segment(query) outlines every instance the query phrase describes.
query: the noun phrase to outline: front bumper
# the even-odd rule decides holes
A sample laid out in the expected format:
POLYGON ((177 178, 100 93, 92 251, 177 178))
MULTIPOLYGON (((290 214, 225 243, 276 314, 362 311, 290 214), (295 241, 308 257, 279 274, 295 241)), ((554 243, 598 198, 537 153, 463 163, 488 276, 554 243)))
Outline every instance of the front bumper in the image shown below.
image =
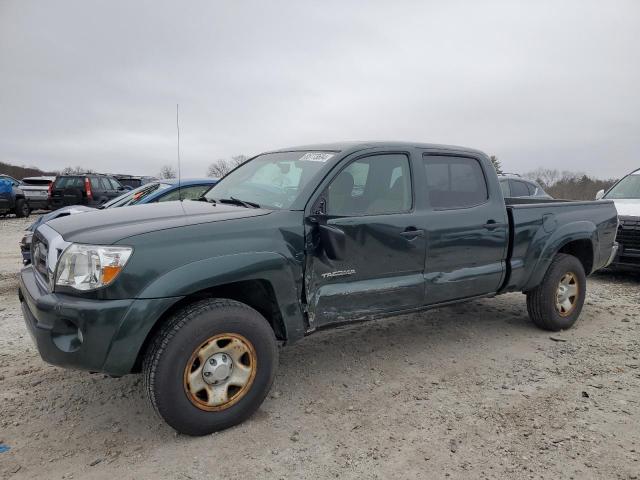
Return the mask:
POLYGON ((619 244, 616 242, 614 242, 611 253, 604 267, 607 267, 613 262, 617 255, 619 250, 619 244))
POLYGON ((103 372, 114 375, 123 375, 131 372, 146 338, 152 327, 176 298, 148 299, 96 300, 49 292, 32 265, 21 270, 19 294, 23 314, 27 328, 43 360, 57 366, 103 372))

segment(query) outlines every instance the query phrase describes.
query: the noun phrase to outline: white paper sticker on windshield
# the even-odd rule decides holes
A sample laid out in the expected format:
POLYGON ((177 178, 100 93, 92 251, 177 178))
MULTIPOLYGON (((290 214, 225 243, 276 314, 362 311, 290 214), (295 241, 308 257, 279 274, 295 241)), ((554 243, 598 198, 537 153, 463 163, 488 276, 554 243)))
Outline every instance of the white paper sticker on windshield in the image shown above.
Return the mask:
POLYGON ((299 160, 301 161, 324 162, 328 160, 334 156, 334 154, 322 152, 309 152, 302 156, 299 160))

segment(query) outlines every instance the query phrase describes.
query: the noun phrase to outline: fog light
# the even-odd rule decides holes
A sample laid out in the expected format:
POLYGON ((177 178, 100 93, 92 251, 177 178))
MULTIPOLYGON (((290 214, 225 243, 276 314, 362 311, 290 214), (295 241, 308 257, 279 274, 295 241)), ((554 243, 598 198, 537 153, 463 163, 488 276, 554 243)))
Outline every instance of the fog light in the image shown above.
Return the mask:
POLYGON ((83 335, 81 331, 72 321, 65 319, 57 319, 51 332, 52 341, 60 351, 69 353, 77 351, 81 346, 83 342, 83 335))

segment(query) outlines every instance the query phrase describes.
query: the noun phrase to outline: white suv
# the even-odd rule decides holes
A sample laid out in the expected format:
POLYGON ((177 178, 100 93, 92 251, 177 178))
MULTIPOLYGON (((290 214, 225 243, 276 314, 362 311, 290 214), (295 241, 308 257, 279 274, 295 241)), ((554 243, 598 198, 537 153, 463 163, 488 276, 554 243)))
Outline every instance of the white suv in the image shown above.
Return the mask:
POLYGON ((606 192, 601 189, 596 195, 596 200, 601 199, 613 200, 617 210, 620 222, 616 239, 620 246, 617 257, 614 261, 614 265, 633 267, 640 268, 640 168, 621 179, 606 192))

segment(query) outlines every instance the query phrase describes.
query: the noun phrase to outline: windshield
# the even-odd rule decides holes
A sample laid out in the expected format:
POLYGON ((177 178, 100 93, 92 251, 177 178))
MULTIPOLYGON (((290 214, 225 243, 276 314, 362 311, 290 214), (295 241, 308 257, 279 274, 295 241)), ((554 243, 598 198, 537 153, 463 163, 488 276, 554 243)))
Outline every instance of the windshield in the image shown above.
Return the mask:
POLYGON ((101 208, 108 208, 119 207, 138 204, 152 193, 169 188, 171 184, 156 182, 154 183, 147 184, 130 191, 104 204, 101 208))
POLYGON ((216 200, 233 199, 255 204, 265 208, 280 209, 289 209, 304 187, 311 182, 327 160, 332 157, 334 153, 322 152, 302 152, 298 151, 277 153, 263 154, 245 163, 226 176, 204 195, 207 200, 216 200))
POLYGON ((604 198, 611 199, 640 199, 640 173, 634 173, 624 178, 607 193, 604 198))

